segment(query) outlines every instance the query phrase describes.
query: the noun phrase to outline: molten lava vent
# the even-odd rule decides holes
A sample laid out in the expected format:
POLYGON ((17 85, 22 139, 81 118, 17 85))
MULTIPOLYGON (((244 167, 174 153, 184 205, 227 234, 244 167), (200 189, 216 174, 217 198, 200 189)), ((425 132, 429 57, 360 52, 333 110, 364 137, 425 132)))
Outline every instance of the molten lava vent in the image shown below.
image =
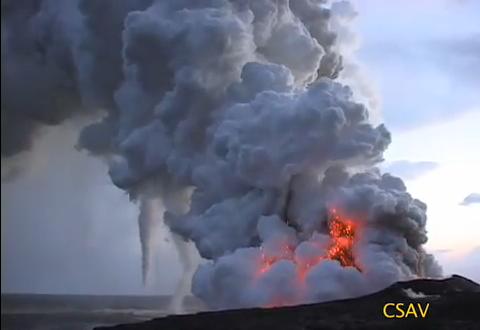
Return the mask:
POLYGON ((339 262, 342 267, 353 267, 360 271, 360 269, 355 261, 353 250, 356 240, 356 236, 358 223, 351 219, 345 216, 334 208, 328 213, 328 234, 330 238, 330 243, 326 249, 318 245, 318 250, 313 258, 306 260, 298 259, 295 254, 296 248, 287 242, 281 243, 273 254, 265 252, 263 246, 260 247, 261 253, 261 261, 257 273, 258 278, 268 273, 276 263, 283 260, 287 260, 293 263, 296 267, 297 277, 300 281, 304 280, 311 268, 327 260, 334 260, 339 262))
POLYGON ((356 230, 356 226, 355 222, 340 215, 335 208, 329 213, 331 213, 328 226, 329 226, 329 233, 332 239, 332 244, 328 250, 327 258, 333 260, 339 261, 342 266, 347 267, 347 266, 354 267, 360 270, 359 267, 355 264, 355 260, 353 254, 353 249, 355 241, 356 230))

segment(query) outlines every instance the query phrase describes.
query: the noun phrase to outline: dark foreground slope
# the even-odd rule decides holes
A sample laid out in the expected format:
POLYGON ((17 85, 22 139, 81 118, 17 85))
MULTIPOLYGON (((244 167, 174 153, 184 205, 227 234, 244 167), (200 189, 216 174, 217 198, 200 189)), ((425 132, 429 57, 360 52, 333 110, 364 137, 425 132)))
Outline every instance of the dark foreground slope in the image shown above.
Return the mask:
MULTIPOLYGON (((171 316, 136 324, 127 324, 96 329, 127 330, 210 330, 217 329, 240 330, 263 329, 273 330, 356 329, 433 329, 437 330, 446 329, 466 330, 471 329, 480 329, 480 285, 460 276, 455 275, 450 278, 442 280, 423 279, 397 283, 379 292, 359 298, 308 305, 268 309, 249 309, 200 313, 191 315, 171 316), (430 304, 426 317, 422 319, 417 308, 418 319, 413 314, 406 318, 397 318, 387 319, 383 313, 385 303, 405 303, 405 310, 409 303, 413 303, 417 307, 419 303, 425 309, 426 303, 430 304)), ((395 313, 395 308, 390 306, 387 311, 391 314, 395 313)))

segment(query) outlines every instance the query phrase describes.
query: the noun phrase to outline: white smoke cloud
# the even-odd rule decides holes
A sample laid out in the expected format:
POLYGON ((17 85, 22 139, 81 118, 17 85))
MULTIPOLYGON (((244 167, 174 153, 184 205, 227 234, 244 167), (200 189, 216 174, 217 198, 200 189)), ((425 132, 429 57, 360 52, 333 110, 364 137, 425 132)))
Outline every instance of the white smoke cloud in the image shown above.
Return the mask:
MULTIPOLYGON (((426 243, 425 222, 425 205, 409 196, 401 180, 387 174, 381 175, 377 172, 356 174, 349 178, 347 174, 343 176, 344 182, 335 182, 335 177, 340 177, 338 171, 329 170, 322 182, 318 182, 319 188, 315 201, 302 200, 307 208, 309 202, 324 205, 335 205, 346 212, 357 216, 356 221, 361 229, 354 253, 361 271, 353 267, 344 267, 336 260, 315 261, 322 257, 331 243, 331 237, 321 229, 327 225, 328 217, 324 212, 317 212, 316 216, 322 222, 314 227, 307 222, 297 223, 302 228, 296 231, 277 216, 261 217, 258 223, 257 232, 261 243, 260 248, 239 248, 232 254, 227 254, 210 263, 201 266, 194 279, 194 292, 216 308, 228 307, 265 306, 272 304, 292 304, 344 298, 360 295, 380 289, 396 281, 417 276, 438 276, 441 271, 431 255, 426 254, 420 245, 426 243), (262 257, 277 260, 262 274, 262 257), (242 289, 228 289, 235 282, 242 289), (283 293, 277 288, 288 290, 283 293)), ((291 214, 293 219, 301 219, 301 215, 291 214)))
MULTIPOLYGON (((73 56, 74 73, 86 69, 88 74, 74 75, 81 106, 107 108, 104 120, 86 128, 80 136, 79 145, 97 155, 108 156, 112 182, 143 203, 139 224, 143 244, 144 276, 148 278, 150 257, 155 241, 152 233, 162 208, 151 206, 157 199, 164 204, 166 222, 174 233, 195 244, 201 257, 209 260, 194 273, 192 291, 213 308, 280 305, 351 297, 380 288, 397 280, 420 276, 438 276, 440 271, 434 259, 421 248, 426 241, 426 205, 408 195, 401 179, 368 168, 380 161, 390 142, 390 132, 382 125, 371 124, 368 108, 356 101, 359 93, 368 98, 369 91, 359 87, 362 83, 352 68, 342 76, 342 67, 354 67, 353 62, 344 61, 339 53, 351 38, 344 25, 355 15, 347 1, 331 5, 324 1, 225 0, 217 1, 125 1, 106 19, 92 1, 80 1, 77 10, 82 13, 80 34, 75 34, 75 43, 65 43, 73 56), (331 208, 338 208, 350 216, 361 229, 354 241, 353 256, 356 267, 343 264, 334 258, 327 258, 334 239, 328 230, 331 208), (82 86, 90 78, 99 89, 88 94, 82 86), (353 166, 367 168, 363 173, 353 173, 353 166), (105 68, 100 64, 111 56, 112 61, 105 68), (102 43, 111 33, 115 37, 106 44, 102 43), (357 81, 353 89, 344 83, 357 81)), ((14 24, 14 10, 6 31, 30 32, 14 24)), ((51 13, 45 17, 56 21, 60 14, 51 13)), ((7 109, 15 115, 14 99, 7 109)), ((26 17, 34 21, 41 11, 26 17)), ((113 6, 113 1, 106 1, 103 6, 113 6)))

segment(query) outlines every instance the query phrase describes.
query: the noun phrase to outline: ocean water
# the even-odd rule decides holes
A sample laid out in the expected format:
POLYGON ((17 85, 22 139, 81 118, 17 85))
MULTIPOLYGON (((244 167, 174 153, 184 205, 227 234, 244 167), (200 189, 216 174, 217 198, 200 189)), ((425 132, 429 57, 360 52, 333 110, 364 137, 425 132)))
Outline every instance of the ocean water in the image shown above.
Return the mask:
MULTIPOLYGON (((136 322, 157 318, 171 314, 170 304, 171 296, 103 296, 81 295, 49 295, 27 294, 1 294, 1 330, 89 330, 96 326, 136 322)), ((184 313, 194 313, 202 310, 202 304, 193 297, 186 297, 183 303, 184 313)))

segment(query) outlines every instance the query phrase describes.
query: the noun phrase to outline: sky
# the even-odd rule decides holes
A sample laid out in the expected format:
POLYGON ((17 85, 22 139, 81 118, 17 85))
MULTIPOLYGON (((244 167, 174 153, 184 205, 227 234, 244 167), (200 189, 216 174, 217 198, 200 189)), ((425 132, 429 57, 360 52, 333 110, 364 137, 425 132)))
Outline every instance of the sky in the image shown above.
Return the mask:
POLYGON ((459 272, 480 281, 480 203, 461 204, 469 194, 480 192, 480 155, 479 151, 480 141, 480 23, 480 2, 471 0, 459 1, 447 0, 399 1, 359 0, 356 7, 359 13, 355 24, 361 40, 357 55, 378 93, 381 105, 381 117, 392 133, 392 144, 384 156, 386 161, 382 168, 403 178, 411 194, 427 203, 429 241, 426 246, 440 261, 446 274, 459 272))
POLYGON ((97 159, 77 151, 75 146, 82 124, 76 121, 47 130, 37 142, 33 151, 23 160, 33 165, 24 168, 21 175, 2 184, 2 255, 2 292, 13 292, 95 294, 155 294, 172 292, 181 270, 175 248, 171 247, 169 232, 164 229, 158 235, 158 257, 165 266, 156 269, 157 282, 148 287, 143 287, 141 273, 141 253, 137 223, 138 207, 129 201, 128 195, 111 184, 107 171, 109 167, 97 159))
MULTIPOLYGON (((383 169, 403 177, 411 194, 427 203, 429 241, 425 247, 440 260, 446 274, 461 273, 480 282, 480 203, 462 203, 469 194, 480 193, 480 154, 477 149, 480 144, 480 100, 478 93, 480 84, 480 1, 440 0, 406 1, 356 0, 356 7, 359 13, 353 28, 361 40, 356 56, 380 101, 380 116, 392 133, 393 143, 385 155, 383 169)), ((146 288, 141 285, 141 256, 136 219, 138 210, 125 193, 114 187, 109 181, 106 164, 74 149, 80 127, 77 120, 45 131, 26 161, 34 165, 24 170, 23 175, 2 183, 2 243, 2 292, 126 294, 154 294, 171 293, 182 271, 167 229, 158 234, 158 252, 157 282, 146 288), (21 208, 13 201, 23 200, 21 208), (51 168, 62 169, 52 173, 51 168), (76 187, 72 197, 72 187, 76 187)))

